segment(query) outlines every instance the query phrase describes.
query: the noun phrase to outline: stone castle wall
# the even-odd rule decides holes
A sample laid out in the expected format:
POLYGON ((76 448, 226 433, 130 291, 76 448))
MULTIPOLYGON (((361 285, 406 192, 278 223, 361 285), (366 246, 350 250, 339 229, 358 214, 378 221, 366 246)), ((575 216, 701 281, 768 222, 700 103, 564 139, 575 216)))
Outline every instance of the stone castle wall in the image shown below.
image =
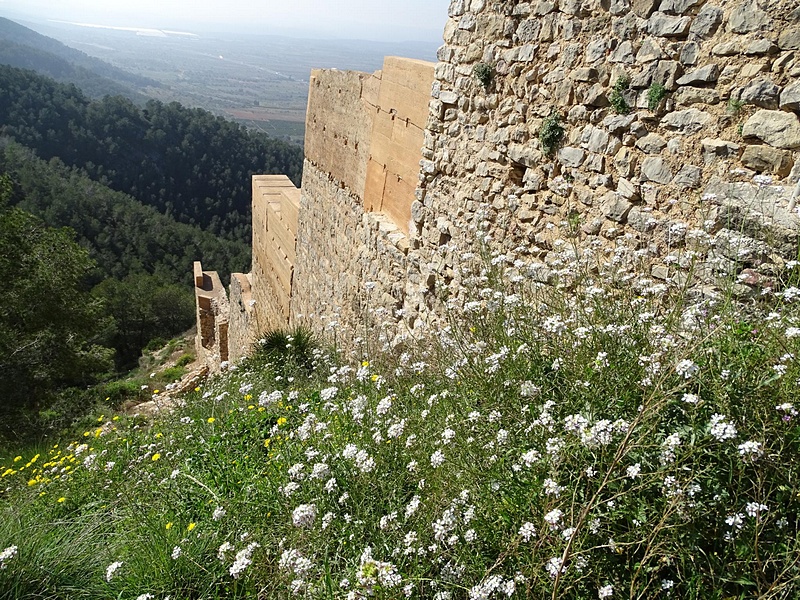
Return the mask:
POLYGON ((379 76, 329 71, 315 72, 310 91, 305 166, 297 230, 297 252, 289 315, 290 323, 308 322, 318 331, 333 326, 347 338, 380 329, 387 343, 439 326, 444 318, 443 297, 459 303, 469 295, 464 282, 464 255, 483 253, 522 276, 548 282, 561 274, 567 254, 590 255, 599 263, 633 266, 657 282, 684 278, 689 256, 701 257, 695 267, 712 294, 716 277, 739 276, 736 292, 744 297, 771 286, 786 260, 797 258, 798 220, 795 204, 800 181, 800 12, 795 0, 557 0, 519 1, 452 0, 431 87, 416 70, 397 79, 382 74, 397 98, 415 98, 407 105, 372 101, 382 95, 379 76), (411 200, 409 180, 415 141, 420 139, 416 188, 411 200), (542 141, 561 127, 563 134, 551 150, 542 141), (415 109, 426 98, 425 124, 415 109), (475 74, 476 66, 492 77, 483 83, 475 74), (386 181, 399 185, 395 201, 386 181), (383 188, 379 201, 372 191, 383 188))

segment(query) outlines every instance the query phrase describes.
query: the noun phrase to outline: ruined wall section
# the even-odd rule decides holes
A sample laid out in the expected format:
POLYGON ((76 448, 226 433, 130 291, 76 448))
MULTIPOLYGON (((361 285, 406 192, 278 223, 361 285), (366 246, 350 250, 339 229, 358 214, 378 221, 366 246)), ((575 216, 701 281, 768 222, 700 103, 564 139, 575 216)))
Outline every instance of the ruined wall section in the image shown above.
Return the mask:
POLYGON ((680 277, 687 267, 680 262, 688 249, 701 251, 708 259, 698 267, 708 275, 742 273, 755 294, 796 250, 798 217, 789 210, 800 171, 800 10, 791 0, 540 0, 531 2, 452 0, 439 56, 422 161, 422 180, 412 212, 410 289, 423 290, 406 298, 405 315, 419 315, 430 325, 440 318, 442 291, 452 298, 465 296, 459 270, 463 254, 485 248, 509 267, 516 262, 520 272, 546 282, 563 266, 565 243, 604 260, 647 259, 647 275, 662 279, 680 277), (540 139, 555 113, 564 132, 558 147, 550 154, 540 139), (486 86, 475 77, 474 68, 483 63, 493 76, 486 86))
POLYGON ((227 295, 219 277, 216 271, 204 271, 200 262, 195 260, 193 267, 193 273, 195 288, 197 328, 197 334, 195 340, 195 348, 198 361, 209 366, 213 370, 217 370, 221 362, 229 360, 228 352, 229 346, 228 334, 229 318, 229 307, 227 295))
POLYGON ((359 198, 363 198, 374 113, 380 82, 380 72, 375 75, 352 71, 313 70, 310 79, 308 106, 306 115, 305 158, 319 170, 326 173, 359 198))

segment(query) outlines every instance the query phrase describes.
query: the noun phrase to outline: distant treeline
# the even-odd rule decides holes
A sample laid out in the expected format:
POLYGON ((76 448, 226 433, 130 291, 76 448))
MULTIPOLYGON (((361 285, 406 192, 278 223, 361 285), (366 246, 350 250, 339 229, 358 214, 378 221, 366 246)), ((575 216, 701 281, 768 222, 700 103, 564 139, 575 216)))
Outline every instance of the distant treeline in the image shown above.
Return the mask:
POLYGON ((166 104, 150 100, 143 109, 119 95, 92 101, 73 85, 63 85, 30 71, 0 65, 0 132, 31 148, 43 159, 60 158, 66 165, 83 168, 90 177, 128 194, 180 222, 194 225, 232 240, 249 242, 250 232, 251 174, 284 173, 299 185, 302 169, 302 149, 247 129, 201 109, 188 109, 177 103, 166 104))

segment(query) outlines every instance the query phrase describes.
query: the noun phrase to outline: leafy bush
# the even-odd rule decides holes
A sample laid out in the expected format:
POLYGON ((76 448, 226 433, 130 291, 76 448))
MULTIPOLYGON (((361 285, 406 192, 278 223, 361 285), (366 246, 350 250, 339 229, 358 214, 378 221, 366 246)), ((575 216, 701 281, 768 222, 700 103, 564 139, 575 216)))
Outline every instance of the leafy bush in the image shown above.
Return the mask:
POLYGON ((312 331, 302 325, 289 331, 280 329, 269 331, 253 345, 253 351, 249 360, 252 364, 273 369, 277 372, 284 373, 297 369, 309 370, 312 366, 318 345, 312 331))
POLYGON ((561 116, 559 112, 554 110, 543 122, 539 134, 539 139, 541 143, 543 152, 547 155, 552 155, 560 144, 565 130, 561 124, 561 116))
POLYGON ((490 85, 494 75, 494 68, 490 65, 482 62, 476 64, 473 69, 473 74, 478 81, 487 89, 490 85))
POLYGON ((665 87, 658 83, 653 83, 648 90, 647 96, 648 104, 648 109, 651 111, 655 111, 658 107, 663 99, 666 95, 667 91, 665 87))
POLYGON ((184 353, 177 361, 175 366, 182 367, 186 366, 192 363, 195 359, 194 355, 188 353, 184 353))
POLYGON ((177 365, 163 370, 158 375, 161 380, 167 383, 171 383, 180 379, 186 372, 186 368, 177 365))
POLYGON ((111 407, 118 407, 127 401, 138 400, 143 399, 143 396, 140 382, 132 380, 123 380, 110 382, 102 386, 99 391, 99 395, 104 396, 111 407))
POLYGON ((627 114, 630 112, 630 108, 624 96, 624 92, 629 89, 631 80, 629 76, 626 74, 619 77, 616 81, 613 87, 612 92, 609 98, 610 104, 617 114, 627 114))

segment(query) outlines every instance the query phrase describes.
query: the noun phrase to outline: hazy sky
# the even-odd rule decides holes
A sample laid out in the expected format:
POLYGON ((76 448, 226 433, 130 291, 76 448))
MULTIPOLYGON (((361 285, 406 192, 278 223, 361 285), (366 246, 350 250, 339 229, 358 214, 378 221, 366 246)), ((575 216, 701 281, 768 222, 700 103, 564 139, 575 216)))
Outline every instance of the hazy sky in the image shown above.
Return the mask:
POLYGON ((446 19, 448 0, 131 0, 0 0, 0 15, 10 18, 53 19, 116 26, 213 30, 242 30, 251 33, 262 29, 264 33, 307 32, 336 37, 381 40, 440 40, 446 19))

